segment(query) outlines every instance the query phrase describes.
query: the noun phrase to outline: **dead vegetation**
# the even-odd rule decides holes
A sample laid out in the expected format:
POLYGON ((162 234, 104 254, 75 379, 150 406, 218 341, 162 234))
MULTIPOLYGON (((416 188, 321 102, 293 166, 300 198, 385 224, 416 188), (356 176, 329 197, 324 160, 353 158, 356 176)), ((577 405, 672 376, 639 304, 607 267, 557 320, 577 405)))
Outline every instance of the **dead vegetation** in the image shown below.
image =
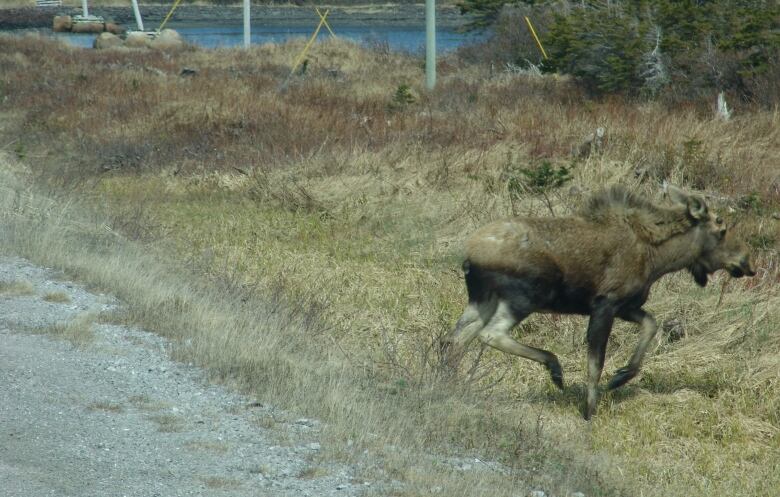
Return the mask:
POLYGON ((96 318, 95 314, 91 313, 81 313, 70 320, 62 323, 58 323, 35 330, 38 332, 48 334, 57 338, 63 339, 78 347, 84 347, 93 342, 95 335, 93 328, 96 318))
MULTIPOLYGON (((302 42, 256 47, 251 50, 188 51, 175 55, 129 52, 78 52, 36 38, 0 38, 0 91, 4 169, 21 171, 48 195, 33 195, 27 184, 3 183, 1 220, 9 228, 2 244, 45 264, 60 267, 114 293, 131 308, 127 318, 175 339, 177 357, 209 367, 216 377, 236 382, 260 399, 325 421, 324 438, 333 441, 337 457, 359 458, 365 449, 414 496, 436 487, 454 495, 516 495, 525 481, 558 496, 578 489, 588 495, 659 495, 706 492, 710 495, 773 495, 780 486, 775 462, 780 455, 779 305, 777 249, 780 139, 777 112, 740 106, 730 121, 717 120, 704 103, 668 108, 653 102, 591 101, 565 79, 488 72, 453 58, 442 61, 438 91, 424 92, 420 60, 332 40, 317 46, 305 76, 296 76, 284 92, 278 88, 302 42), (559 395, 537 368, 484 349, 468 352, 466 380, 452 383, 440 377, 436 343, 453 325, 466 299, 461 280, 462 240, 477 227, 504 216, 563 216, 578 209, 589 192, 618 181, 636 193, 654 191, 662 180, 699 191, 754 248, 758 276, 734 281, 719 273, 705 290, 696 288, 689 275, 661 279, 647 303, 667 335, 651 345, 640 377, 607 397, 585 431, 578 413, 585 373, 581 318, 534 316, 519 327, 524 343, 556 352, 572 383, 559 395), (420 460, 420 452, 496 458, 512 471, 507 475, 455 472, 435 458, 420 460), (606 129, 599 147, 573 157, 571 152, 599 127, 606 129), (541 172, 562 170, 559 184, 538 185, 541 172), (101 213, 68 207, 74 194, 101 213), (396 97, 404 85, 416 98, 399 106, 396 97), (193 77, 180 76, 182 67, 199 69, 193 77)), ((617 325, 607 351, 607 371, 627 363, 638 338, 629 326, 617 325)))
POLYGON ((33 286, 29 281, 19 280, 14 280, 12 281, 0 281, 0 295, 7 297, 12 297, 32 295, 36 292, 33 286))

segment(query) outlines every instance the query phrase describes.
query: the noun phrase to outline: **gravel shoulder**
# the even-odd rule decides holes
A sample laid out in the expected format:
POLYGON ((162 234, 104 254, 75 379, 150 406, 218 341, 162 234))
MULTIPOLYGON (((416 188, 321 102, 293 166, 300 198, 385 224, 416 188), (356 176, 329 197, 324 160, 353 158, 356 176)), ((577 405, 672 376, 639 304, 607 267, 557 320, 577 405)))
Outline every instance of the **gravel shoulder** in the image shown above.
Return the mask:
POLYGON ((103 322, 99 317, 122 305, 109 296, 93 294, 79 285, 61 279, 55 271, 36 267, 21 258, 0 257, 0 283, 6 283, 0 295, 0 488, 5 497, 70 496, 187 496, 191 495, 356 496, 383 487, 378 483, 359 480, 360 467, 324 461, 319 436, 321 425, 316 420, 302 419, 208 382, 203 370, 168 359, 166 339, 145 331, 103 322), (74 344, 50 331, 83 318, 85 314, 94 317, 89 337, 74 344))

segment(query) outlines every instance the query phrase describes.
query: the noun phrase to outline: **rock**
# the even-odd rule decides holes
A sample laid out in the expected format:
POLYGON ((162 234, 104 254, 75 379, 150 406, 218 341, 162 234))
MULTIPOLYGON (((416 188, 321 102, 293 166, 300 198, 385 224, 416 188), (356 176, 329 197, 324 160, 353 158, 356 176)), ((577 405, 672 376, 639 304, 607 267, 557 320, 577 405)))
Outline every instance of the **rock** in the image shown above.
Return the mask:
POLYGON ((308 446, 309 449, 315 451, 319 451, 321 447, 321 446, 319 443, 315 442, 311 443, 308 446))
POLYGON ((780 212, 774 212, 773 211, 772 218, 776 220, 780 220, 780 212))
POLYGON ((197 74, 199 70, 195 69, 186 67, 181 70, 180 75, 181 76, 193 76, 197 74))
POLYGON ((530 492, 529 497, 546 497, 546 493, 544 491, 540 490, 533 490, 535 491, 530 492))
POLYGON ((682 339, 685 335, 685 331, 681 321, 676 318, 665 320, 662 324, 662 329, 667 335, 670 342, 676 341, 682 339))
POLYGON ((338 484, 336 487, 337 490, 343 490, 347 488, 349 486, 346 484, 338 484))
POLYGON ((143 48, 148 47, 149 42, 149 38, 144 32, 136 31, 132 31, 127 34, 125 41, 125 46, 132 48, 143 48))
POLYGON ((182 48, 184 47, 184 41, 179 34, 179 33, 171 29, 164 29, 154 38, 150 41, 149 46, 152 48, 160 50, 170 50, 182 48))
POLYGON ((68 15, 62 16, 55 16, 53 20, 53 32, 67 32, 71 30, 72 26, 72 17, 68 15))
POLYGON ((571 497, 586 497, 584 493, 580 492, 575 492, 571 494, 571 497))
POLYGON ((105 22, 105 31, 116 35, 120 35, 125 33, 126 29, 123 27, 115 23, 111 22, 107 22, 106 24, 105 22))
POLYGON ((104 30, 104 24, 97 22, 79 22, 77 23, 73 23, 71 28, 71 32, 76 33, 102 33, 104 30))
POLYGON ((93 44, 93 48, 98 49, 108 49, 117 47, 121 47, 123 43, 121 39, 117 35, 107 32, 103 32, 96 38, 93 44))

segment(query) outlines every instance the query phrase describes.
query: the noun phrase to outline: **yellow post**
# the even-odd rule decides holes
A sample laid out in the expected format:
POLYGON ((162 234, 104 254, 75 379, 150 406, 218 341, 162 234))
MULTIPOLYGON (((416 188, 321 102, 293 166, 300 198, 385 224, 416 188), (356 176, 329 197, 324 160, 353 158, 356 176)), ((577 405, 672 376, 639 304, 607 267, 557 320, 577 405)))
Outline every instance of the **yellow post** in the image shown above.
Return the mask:
POLYGON ((305 56, 309 49, 316 39, 318 34, 322 27, 325 22, 326 24, 326 18, 329 13, 329 8, 321 17, 320 21, 315 31, 296 60, 287 79, 288 79, 293 75, 295 70, 301 62, 305 56))
POLYGON ((181 0, 176 0, 174 4, 169 12, 162 22, 157 31, 161 31, 170 18, 177 7, 181 0))
POLYGON ((538 46, 542 54, 544 59, 548 58, 546 53, 539 38, 538 37, 534 29, 528 16, 524 16, 526 22, 532 35, 538 46))
POLYGON ((336 36, 334 32, 331 28, 325 17, 328 14, 326 12, 325 16, 321 13, 321 12, 318 7, 314 7, 321 20, 322 21, 323 21, 325 26, 329 32, 331 36, 335 38, 336 36))

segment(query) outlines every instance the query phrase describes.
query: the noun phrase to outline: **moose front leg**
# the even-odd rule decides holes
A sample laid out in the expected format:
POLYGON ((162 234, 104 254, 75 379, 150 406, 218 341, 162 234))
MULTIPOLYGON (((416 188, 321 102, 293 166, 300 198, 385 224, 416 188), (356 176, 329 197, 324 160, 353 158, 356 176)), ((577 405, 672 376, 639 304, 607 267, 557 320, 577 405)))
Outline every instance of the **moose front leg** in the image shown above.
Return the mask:
POLYGON ((599 398, 598 385, 604 364, 607 343, 614 320, 614 307, 603 298, 596 301, 591 313, 587 332, 588 352, 588 369, 587 402, 584 415, 585 419, 589 420, 596 409, 599 398))
POLYGON ((617 370, 615 375, 610 382, 608 386, 610 390, 615 389, 623 385, 637 375, 648 347, 655 336, 657 331, 657 325, 656 321, 652 315, 641 309, 634 309, 619 317, 624 319, 641 325, 641 331, 638 344, 628 364, 624 367, 617 370))

